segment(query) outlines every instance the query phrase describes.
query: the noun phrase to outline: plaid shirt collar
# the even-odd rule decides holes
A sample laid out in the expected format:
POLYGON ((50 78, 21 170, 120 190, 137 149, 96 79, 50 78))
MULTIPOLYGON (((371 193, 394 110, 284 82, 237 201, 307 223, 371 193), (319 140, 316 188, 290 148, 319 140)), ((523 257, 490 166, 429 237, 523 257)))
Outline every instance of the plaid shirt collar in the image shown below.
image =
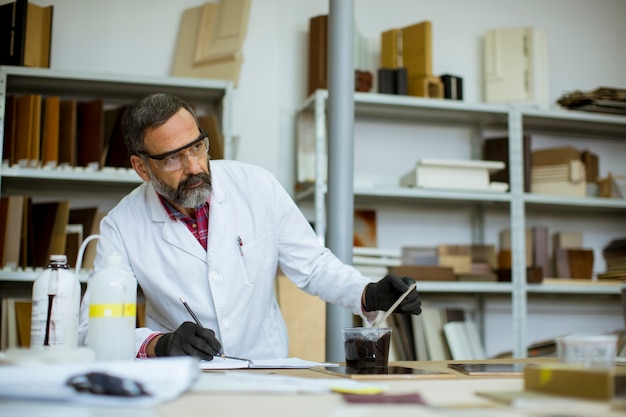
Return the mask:
MULTIPOLYGON (((173 220, 183 220, 190 217, 176 209, 172 204, 161 195, 157 193, 158 196, 161 203, 165 209, 169 217, 173 220)), ((199 211, 203 211, 203 208, 208 214, 208 210, 210 203, 210 196, 204 203, 199 206, 195 208, 196 218, 198 218, 199 211)))

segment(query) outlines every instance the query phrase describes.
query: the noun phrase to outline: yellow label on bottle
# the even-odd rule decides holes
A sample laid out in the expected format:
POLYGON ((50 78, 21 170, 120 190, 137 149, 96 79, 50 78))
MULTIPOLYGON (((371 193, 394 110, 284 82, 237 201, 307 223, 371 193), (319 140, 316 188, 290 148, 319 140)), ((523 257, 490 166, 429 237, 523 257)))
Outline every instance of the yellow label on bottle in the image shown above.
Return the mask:
POLYGON ((127 317, 131 317, 136 316, 136 304, 96 304, 94 305, 90 305, 89 314, 89 318, 106 318, 127 317))

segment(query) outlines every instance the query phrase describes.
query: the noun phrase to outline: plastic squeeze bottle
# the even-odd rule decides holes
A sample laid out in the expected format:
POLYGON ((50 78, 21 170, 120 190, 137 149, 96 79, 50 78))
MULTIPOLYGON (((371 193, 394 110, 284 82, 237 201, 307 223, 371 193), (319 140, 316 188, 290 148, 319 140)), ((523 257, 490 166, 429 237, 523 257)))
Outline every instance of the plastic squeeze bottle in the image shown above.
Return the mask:
POLYGON ((77 348, 78 332, 78 324, 81 294, 80 285, 75 275, 69 271, 66 255, 51 255, 48 266, 36 279, 33 285, 32 296, 31 335, 31 349, 37 350, 54 349, 72 350, 77 348))
POLYGON ((121 256, 115 252, 107 256, 104 268, 94 274, 89 284, 90 290, 89 322, 88 333, 88 345, 94 352, 96 361, 133 360, 135 356, 134 341, 134 332, 136 324, 137 281, 130 274, 121 267, 121 256))

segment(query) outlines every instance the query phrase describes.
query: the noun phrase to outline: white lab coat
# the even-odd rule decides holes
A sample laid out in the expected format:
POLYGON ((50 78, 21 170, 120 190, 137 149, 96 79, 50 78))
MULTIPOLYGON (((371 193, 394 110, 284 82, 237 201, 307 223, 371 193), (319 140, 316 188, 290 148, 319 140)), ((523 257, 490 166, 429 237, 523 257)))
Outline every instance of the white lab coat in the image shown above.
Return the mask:
MULTIPOLYGON (((275 296, 275 279, 278 266, 299 288, 328 302, 337 303, 357 314, 361 314, 361 293, 369 280, 352 267, 344 264, 319 242, 311 226, 280 183, 267 170, 239 162, 218 160, 210 162, 213 185, 210 206, 208 245, 206 252, 182 222, 170 219, 150 182, 143 183, 124 198, 101 222, 95 267, 95 271, 103 267, 105 256, 115 250, 121 253, 125 264, 134 275, 146 298, 146 328, 137 329, 135 335, 135 351, 152 332, 172 332, 183 322, 193 320, 178 298, 183 297, 194 311, 203 325, 214 330, 226 353, 230 355, 257 359, 286 357, 288 346, 286 327, 275 296), (238 245, 238 237, 242 240, 243 246, 238 245)), ((82 343, 87 343, 89 287, 82 301, 79 334, 82 343)))

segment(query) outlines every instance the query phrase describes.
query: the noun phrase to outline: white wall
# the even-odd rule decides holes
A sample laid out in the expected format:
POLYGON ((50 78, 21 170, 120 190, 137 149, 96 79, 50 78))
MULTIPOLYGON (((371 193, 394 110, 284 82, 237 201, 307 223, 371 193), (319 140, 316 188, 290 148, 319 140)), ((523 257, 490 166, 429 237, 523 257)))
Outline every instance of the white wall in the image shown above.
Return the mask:
MULTIPOLYGON (((371 69, 375 71, 378 62, 380 31, 431 19, 433 26, 433 70, 435 74, 452 73, 463 77, 466 101, 481 101, 481 39, 486 30, 498 27, 532 26, 545 31, 548 39, 550 102, 554 101, 566 91, 604 86, 626 87, 626 25, 626 1, 616 0, 354 0, 356 26, 370 41, 372 49, 371 69)), ((305 99, 308 18, 328 12, 329 0, 252 0, 239 87, 235 95, 233 117, 235 133, 241 135, 238 159, 263 166, 273 172, 289 191, 293 186, 295 169, 293 123, 295 109, 305 99)), ((170 72, 182 10, 203 4, 203 0, 30 0, 39 5, 55 5, 51 66, 56 69, 96 71, 164 76, 170 72)))

